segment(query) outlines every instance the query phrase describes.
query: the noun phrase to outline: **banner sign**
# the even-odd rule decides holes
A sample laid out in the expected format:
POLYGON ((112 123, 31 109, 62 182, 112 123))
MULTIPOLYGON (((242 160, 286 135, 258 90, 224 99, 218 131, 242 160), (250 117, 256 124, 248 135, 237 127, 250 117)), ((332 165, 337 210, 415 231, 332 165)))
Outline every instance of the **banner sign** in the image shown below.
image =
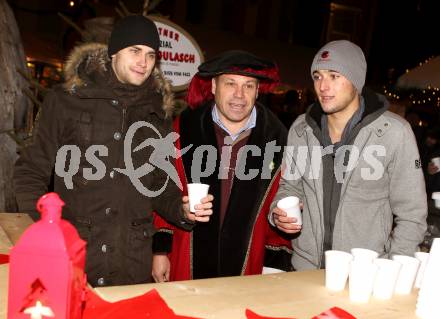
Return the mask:
POLYGON ((197 43, 190 34, 180 27, 167 19, 152 15, 148 17, 154 21, 158 29, 160 38, 160 47, 158 55, 161 70, 166 78, 170 80, 174 91, 178 91, 185 90, 192 78, 198 71, 198 67, 204 60, 203 55, 197 43))

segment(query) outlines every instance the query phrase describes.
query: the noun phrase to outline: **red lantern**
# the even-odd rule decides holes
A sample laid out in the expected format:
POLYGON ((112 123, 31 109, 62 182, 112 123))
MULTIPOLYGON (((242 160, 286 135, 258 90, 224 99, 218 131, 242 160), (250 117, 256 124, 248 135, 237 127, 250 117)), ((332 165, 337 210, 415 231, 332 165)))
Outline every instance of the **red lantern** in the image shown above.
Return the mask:
POLYGON ((37 209, 42 215, 41 219, 26 230, 16 245, 11 249, 9 269, 9 285, 8 318, 29 318, 33 319, 46 318, 63 318, 76 319, 81 318, 85 299, 86 283, 86 276, 84 271, 86 250, 86 243, 79 236, 75 228, 69 223, 61 218, 61 211, 64 203, 56 193, 48 193, 40 198, 37 204, 37 209))

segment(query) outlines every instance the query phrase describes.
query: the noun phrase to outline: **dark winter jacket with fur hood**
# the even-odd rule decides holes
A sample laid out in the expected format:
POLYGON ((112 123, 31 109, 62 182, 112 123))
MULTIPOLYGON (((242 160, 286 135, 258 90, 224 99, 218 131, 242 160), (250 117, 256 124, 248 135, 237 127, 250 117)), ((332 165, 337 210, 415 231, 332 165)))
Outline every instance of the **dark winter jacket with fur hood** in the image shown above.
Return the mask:
MULTIPOLYGON (((149 161, 153 147, 146 147, 136 152, 130 151, 148 138, 157 139, 159 135, 152 128, 144 126, 136 131, 124 159, 124 141, 127 131, 134 122, 143 121, 150 123, 165 137, 171 131, 173 99, 169 84, 158 69, 154 69, 148 80, 140 86, 119 83, 114 74, 107 56, 107 46, 98 44, 88 44, 75 48, 66 64, 65 73, 66 82, 49 93, 45 100, 42 112, 32 145, 24 149, 16 165, 15 176, 15 188, 20 211, 29 213, 35 217, 35 205, 38 198, 48 191, 54 167, 54 189, 66 203, 62 216, 73 224, 87 244, 86 272, 91 285, 111 285, 132 284, 151 281, 151 238, 153 234, 152 211, 156 211, 169 221, 184 228, 191 226, 184 223, 180 208, 181 201, 179 188, 170 179, 165 190, 160 196, 151 197, 141 194, 127 176, 119 172, 114 168, 126 169, 126 162, 131 160, 135 169, 149 161), (104 145, 108 151, 102 153, 93 149, 94 145, 104 145), (64 178, 65 171, 75 172, 73 178, 64 178), (66 145, 70 145, 66 162, 66 152, 59 151, 62 147, 66 150, 66 145), (87 172, 95 177, 86 176, 87 172)), ((142 186, 151 191, 159 190, 167 182, 167 174, 160 169, 153 166, 149 173, 139 179, 142 186)))

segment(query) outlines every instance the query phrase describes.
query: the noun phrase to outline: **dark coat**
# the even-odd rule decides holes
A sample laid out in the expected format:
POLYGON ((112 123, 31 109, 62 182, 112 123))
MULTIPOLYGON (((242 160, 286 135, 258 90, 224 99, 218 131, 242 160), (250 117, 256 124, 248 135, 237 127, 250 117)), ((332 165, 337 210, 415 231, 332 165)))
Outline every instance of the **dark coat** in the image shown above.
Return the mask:
MULTIPOLYGON (((64 145, 77 145, 82 153, 78 173, 73 176, 73 189, 67 188, 64 178, 54 174, 54 189, 66 203, 62 216, 74 225, 83 239, 87 241, 86 272, 91 285, 116 285, 149 282, 151 277, 151 239, 154 232, 152 225, 152 210, 156 211, 173 224, 185 227, 181 206, 181 193, 177 186, 169 180, 166 191, 157 197, 149 197, 139 193, 126 175, 117 172, 113 168, 125 168, 124 153, 124 140, 127 130, 133 122, 144 121, 154 125, 164 138, 171 130, 172 95, 168 84, 156 68, 141 89, 131 86, 137 93, 126 98, 124 88, 119 92, 110 85, 112 73, 111 66, 107 56, 106 45, 89 44, 75 49, 66 67, 66 83, 50 92, 45 100, 40 121, 32 145, 23 150, 15 169, 15 189, 20 211, 34 214, 37 199, 47 191, 58 150, 64 145), (109 154, 95 154, 105 166, 105 176, 98 180, 88 180, 83 177, 83 169, 93 167, 85 157, 85 152, 92 145, 106 145, 109 154)), ((167 176, 162 170, 157 168, 140 179, 143 185, 150 190, 156 190, 165 184, 167 176)), ((151 154, 151 146, 130 154, 135 168, 147 162, 151 154)), ((133 137, 132 148, 149 138, 159 138, 150 128, 142 127, 133 137)))
MULTIPOLYGON (((250 170, 257 170, 259 175, 249 180, 240 180, 235 175, 222 227, 220 226, 221 188, 221 181, 218 177, 221 152, 218 145, 211 113, 211 104, 194 110, 186 109, 177 121, 179 128, 175 129, 180 133, 180 149, 193 145, 182 157, 182 168, 187 182, 191 182, 191 172, 193 161, 198 156, 194 151, 201 145, 212 145, 217 151, 215 171, 207 177, 202 177, 199 181, 210 185, 209 193, 214 194, 213 213, 208 223, 198 223, 191 233, 170 228, 158 218, 154 222, 159 231, 155 236, 154 251, 159 252, 169 252, 172 244, 170 257, 171 265, 170 280, 181 280, 243 275, 260 274, 264 265, 280 268, 289 269, 291 253, 289 242, 276 233, 266 221, 270 203, 277 190, 283 151, 287 135, 286 129, 271 111, 257 103, 257 116, 256 125, 252 130, 246 144, 258 146, 262 154, 253 156, 248 154, 245 167, 247 175, 250 170), (280 148, 274 155, 273 159, 265 159, 266 144, 274 141, 280 148), (261 174, 263 170, 269 174, 264 179, 261 174), (172 235, 173 239, 168 238, 172 235)), ((205 167, 206 159, 205 155, 201 167, 205 167)))

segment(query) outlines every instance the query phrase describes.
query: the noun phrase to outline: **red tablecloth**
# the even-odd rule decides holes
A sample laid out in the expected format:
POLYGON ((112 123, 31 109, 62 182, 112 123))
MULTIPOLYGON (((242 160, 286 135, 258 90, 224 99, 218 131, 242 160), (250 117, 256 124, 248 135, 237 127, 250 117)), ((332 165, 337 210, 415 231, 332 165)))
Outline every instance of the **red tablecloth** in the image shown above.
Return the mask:
POLYGON ((9 262, 9 255, 1 254, 0 255, 0 264, 4 264, 9 262))

